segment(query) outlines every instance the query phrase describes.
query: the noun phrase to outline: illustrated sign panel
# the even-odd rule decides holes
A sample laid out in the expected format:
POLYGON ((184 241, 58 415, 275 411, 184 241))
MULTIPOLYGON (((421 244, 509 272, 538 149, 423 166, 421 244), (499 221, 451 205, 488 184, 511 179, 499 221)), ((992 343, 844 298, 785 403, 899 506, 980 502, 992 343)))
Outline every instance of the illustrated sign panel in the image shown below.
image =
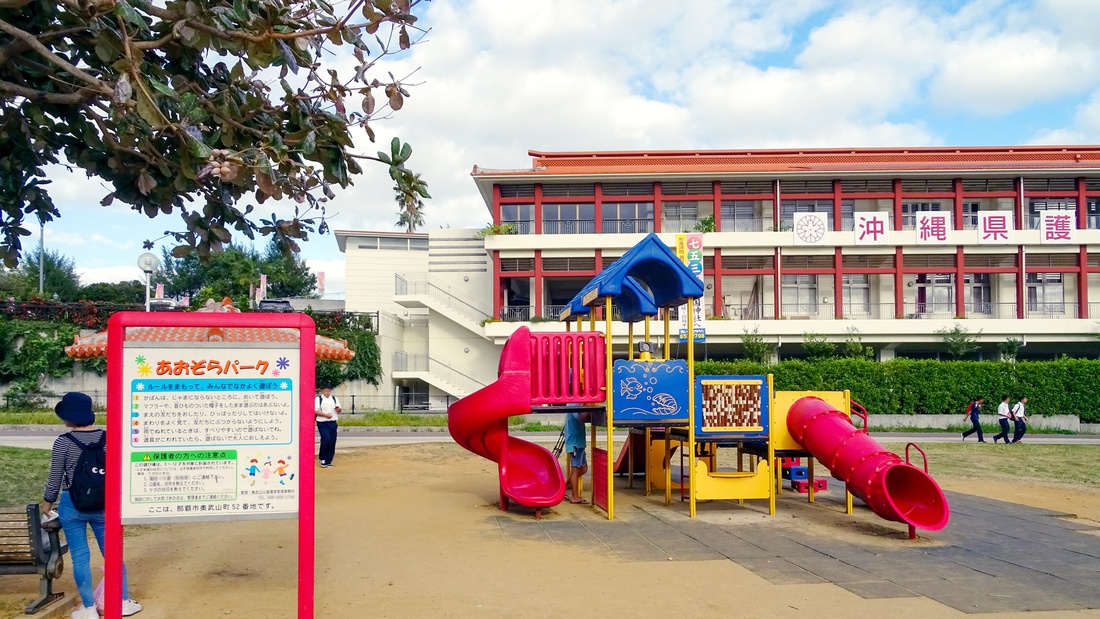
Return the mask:
MULTIPOLYGON (((701 281, 705 281, 703 262, 703 235, 699 233, 677 234, 676 252, 678 256, 696 276, 701 281)), ((695 300, 693 304, 693 328, 694 342, 705 342, 705 315, 703 298, 695 300)), ((687 318, 687 304, 679 307, 680 326, 679 331, 679 338, 681 342, 686 342, 688 337, 687 318)))
POLYGON ((295 517, 298 509, 300 358, 298 343, 255 345, 209 343, 186 347, 141 342, 124 346, 124 398, 128 432, 123 442, 122 501, 122 523, 274 518, 295 517))
POLYGON ((613 366, 613 416, 615 422, 643 422, 660 424, 674 422, 685 422, 688 418, 688 369, 685 359, 662 362, 616 360, 613 366))
POLYGON ((695 417, 696 431, 699 435, 727 434, 748 435, 762 435, 767 433, 770 395, 766 376, 699 376, 696 382, 696 403, 697 412, 695 417))

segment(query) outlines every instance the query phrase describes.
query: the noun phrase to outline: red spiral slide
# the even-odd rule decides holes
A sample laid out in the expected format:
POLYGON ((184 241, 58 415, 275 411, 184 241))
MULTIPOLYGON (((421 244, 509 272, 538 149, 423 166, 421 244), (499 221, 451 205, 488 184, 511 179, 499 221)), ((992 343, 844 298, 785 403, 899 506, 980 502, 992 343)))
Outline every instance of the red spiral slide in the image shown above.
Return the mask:
POLYGON ((565 492, 565 479, 558 461, 549 450, 508 434, 508 417, 531 413, 534 405, 596 402, 603 398, 603 341, 599 334, 542 333, 533 335, 527 327, 520 327, 509 339, 502 350, 498 368, 498 380, 450 405, 448 417, 448 428, 455 441, 468 450, 498 464, 501 509, 507 509, 509 501, 531 508, 551 507, 561 502, 565 492), (582 381, 582 375, 593 379, 582 381), (532 377, 533 365, 536 376, 532 377))
POLYGON ((817 459, 825 464, 836 478, 845 482, 849 491, 864 501, 876 514, 885 519, 904 523, 925 530, 940 530, 948 524, 950 512, 946 498, 937 483, 925 472, 905 462, 897 455, 885 449, 864 431, 854 426, 849 418, 818 397, 804 397, 793 403, 787 416, 787 426, 792 436, 817 459))

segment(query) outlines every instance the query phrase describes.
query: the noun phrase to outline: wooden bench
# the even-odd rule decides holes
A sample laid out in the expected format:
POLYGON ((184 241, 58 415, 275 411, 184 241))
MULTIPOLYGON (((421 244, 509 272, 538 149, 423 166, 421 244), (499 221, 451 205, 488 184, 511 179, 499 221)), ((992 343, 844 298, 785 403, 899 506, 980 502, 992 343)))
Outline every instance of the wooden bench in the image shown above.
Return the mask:
POLYGON ((41 524, 39 504, 29 504, 24 507, 0 507, 0 575, 40 574, 40 596, 24 609, 27 614, 33 614, 62 597, 63 593, 53 591, 52 582, 63 574, 64 564, 63 557, 69 548, 60 541, 60 521, 56 520, 41 524), (43 541, 43 532, 48 540, 48 549, 43 541))

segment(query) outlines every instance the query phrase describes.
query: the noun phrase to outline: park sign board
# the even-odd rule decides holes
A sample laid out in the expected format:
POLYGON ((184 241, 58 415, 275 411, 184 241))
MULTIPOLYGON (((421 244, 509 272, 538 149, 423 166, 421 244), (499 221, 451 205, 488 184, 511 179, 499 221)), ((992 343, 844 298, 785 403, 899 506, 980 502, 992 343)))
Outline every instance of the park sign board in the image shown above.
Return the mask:
POLYGON ((143 341, 124 344, 123 361, 124 417, 128 419, 123 443, 122 518, 123 524, 295 517, 298 509, 300 420, 300 356, 297 342, 248 343, 210 342, 197 346, 167 347, 165 343, 143 341))
POLYGON ((315 561, 314 388, 317 341, 315 323, 305 314, 120 312, 110 318, 107 336, 107 468, 105 518, 105 617, 120 619, 123 552, 122 524, 296 518, 298 522, 298 619, 313 618, 315 561))

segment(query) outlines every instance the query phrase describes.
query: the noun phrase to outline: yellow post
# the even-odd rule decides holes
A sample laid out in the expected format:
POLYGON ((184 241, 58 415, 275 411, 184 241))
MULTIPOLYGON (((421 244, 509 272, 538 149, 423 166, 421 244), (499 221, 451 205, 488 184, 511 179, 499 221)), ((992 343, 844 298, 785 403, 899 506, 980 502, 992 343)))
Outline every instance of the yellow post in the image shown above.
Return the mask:
POLYGON ((577 325, 577 331, 579 332, 583 330, 583 317, 579 314, 576 319, 577 325))
POLYGON ((671 505, 671 485, 672 481, 671 470, 671 442, 669 428, 665 427, 665 446, 664 459, 665 481, 665 506, 671 505))
POLYGON ((808 458, 808 503, 813 504, 815 500, 815 495, 813 483, 815 472, 815 457, 811 454, 808 458))
POLYGON ((612 310, 612 297, 606 296, 604 302, 606 338, 606 377, 607 395, 605 399, 606 415, 607 497, 607 516, 609 520, 614 518, 613 483, 613 465, 615 456, 613 442, 613 415, 612 392, 613 375, 612 324, 613 315, 612 310))
POLYGON ((650 318, 648 315, 644 317, 644 329, 645 341, 648 342, 650 341, 650 318))
POLYGON ((664 359, 669 361, 670 357, 670 314, 669 316, 670 308, 665 307, 664 310, 664 359))
POLYGON ((779 484, 770 484, 769 509, 769 515, 774 516, 776 512, 776 498, 779 491, 778 489, 781 484, 781 468, 776 461, 775 452, 775 445, 772 437, 775 420, 772 414, 774 401, 773 375, 767 374, 768 388, 769 422, 767 447, 768 449, 768 461, 772 468, 773 474, 779 476, 779 484))
POLYGON ((651 433, 651 429, 647 426, 644 430, 644 440, 645 444, 644 449, 644 472, 645 496, 650 496, 651 492, 649 473, 649 464, 651 433))
POLYGON ((634 331, 634 327, 633 323, 628 323, 628 359, 633 361, 634 357, 633 339, 634 331))
POLYGON ((695 452, 696 445, 694 424, 695 406, 694 371, 694 335, 693 312, 695 299, 688 297, 686 306, 687 316, 687 342, 688 388, 688 400, 689 422, 688 426, 689 450, 689 517, 695 518, 696 513, 695 452))

